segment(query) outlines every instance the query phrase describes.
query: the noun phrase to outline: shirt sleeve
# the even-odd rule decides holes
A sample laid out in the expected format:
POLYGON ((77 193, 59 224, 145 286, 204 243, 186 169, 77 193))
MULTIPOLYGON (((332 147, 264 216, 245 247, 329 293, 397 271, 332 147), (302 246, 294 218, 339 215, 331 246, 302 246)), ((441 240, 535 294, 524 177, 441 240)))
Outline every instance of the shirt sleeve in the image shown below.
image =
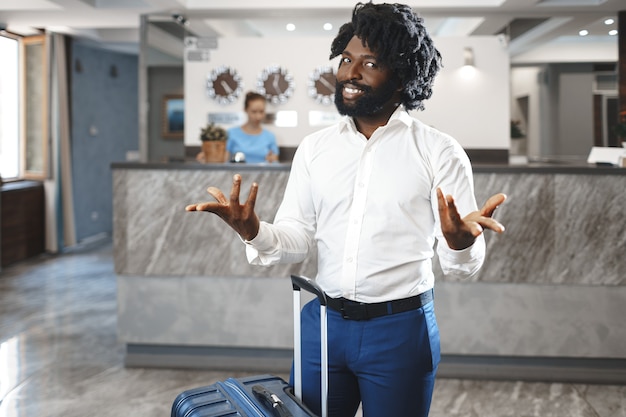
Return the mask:
POLYGON ((314 247, 315 221, 315 212, 310 195, 310 178, 301 147, 295 153, 289 178, 282 201, 273 224, 262 221, 260 225, 259 232, 255 238, 249 241, 245 241, 247 258, 249 263, 255 265, 272 265, 280 263, 297 263, 303 261, 314 247))
POLYGON ((472 246, 462 250, 456 250, 450 249, 444 239, 438 241, 437 251, 442 270, 445 275, 456 276, 463 278, 467 278, 476 274, 483 264, 486 251, 484 237, 481 233, 472 246))
POLYGON ((463 278, 467 278, 477 273, 483 264, 486 252, 484 236, 482 234, 477 238, 472 246, 462 250, 454 250, 449 247, 442 233, 438 209, 438 202, 436 190, 439 186, 445 195, 449 194, 453 196, 459 213, 462 217, 473 211, 478 210, 474 194, 473 174, 470 161, 462 147, 455 140, 449 140, 442 148, 434 166, 436 166, 431 194, 432 209, 435 216, 435 234, 437 241, 437 252, 442 270, 445 275, 451 275, 463 278))
POLYGON ((261 222, 258 234, 255 238, 249 241, 244 240, 246 247, 246 255, 249 263, 255 265, 271 265, 277 263, 280 259, 280 255, 278 249, 278 244, 273 233, 268 228, 268 224, 265 222, 261 222))
POLYGON ((270 136, 269 146, 273 154, 278 155, 279 155, 279 147, 278 147, 275 135, 271 132, 269 132, 270 136))

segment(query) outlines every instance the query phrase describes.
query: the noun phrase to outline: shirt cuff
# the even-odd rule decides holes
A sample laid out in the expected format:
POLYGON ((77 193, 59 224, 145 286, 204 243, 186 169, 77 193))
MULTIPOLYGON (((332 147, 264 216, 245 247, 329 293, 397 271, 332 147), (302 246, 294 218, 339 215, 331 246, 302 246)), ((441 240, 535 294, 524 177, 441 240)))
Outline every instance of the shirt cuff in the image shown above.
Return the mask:
POLYGON ((477 238, 472 246, 461 250, 454 250, 445 245, 437 252, 440 258, 440 264, 445 275, 456 275, 468 277, 473 275, 479 270, 483 263, 486 251, 484 236, 481 234, 477 238))
POLYGON ((253 239, 249 240, 242 239, 246 245, 251 247, 260 252, 264 252, 272 250, 275 248, 274 236, 271 232, 267 226, 266 222, 261 221, 259 226, 259 230, 257 234, 253 239))
POLYGON ((485 252, 484 243, 480 242, 482 236, 479 236, 473 244, 467 248, 459 250, 452 249, 445 245, 440 256, 444 257, 451 262, 455 264, 464 263, 470 262, 483 256, 485 252))

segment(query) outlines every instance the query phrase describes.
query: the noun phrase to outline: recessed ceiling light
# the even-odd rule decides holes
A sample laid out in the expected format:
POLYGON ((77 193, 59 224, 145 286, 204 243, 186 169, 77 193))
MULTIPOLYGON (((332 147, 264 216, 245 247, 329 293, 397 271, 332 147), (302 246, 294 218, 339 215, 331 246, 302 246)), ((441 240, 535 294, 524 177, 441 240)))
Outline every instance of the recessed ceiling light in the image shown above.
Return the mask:
POLYGON ((614 19, 610 18, 607 18, 604 22, 605 25, 610 25, 614 23, 615 22, 614 19))
POLYGON ((579 33, 580 36, 587 36, 589 34, 588 30, 580 30, 579 33))
POLYGON ((286 26, 286 30, 289 31, 294 31, 296 28, 295 24, 291 23, 288 23, 286 26))
POLYGON ((608 33, 609 35, 614 36, 618 34, 618 30, 617 30, 613 29, 615 30, 610 30, 608 33))
POLYGON ((332 30, 333 26, 331 23, 326 23, 323 25, 323 29, 327 31, 328 31, 332 30))

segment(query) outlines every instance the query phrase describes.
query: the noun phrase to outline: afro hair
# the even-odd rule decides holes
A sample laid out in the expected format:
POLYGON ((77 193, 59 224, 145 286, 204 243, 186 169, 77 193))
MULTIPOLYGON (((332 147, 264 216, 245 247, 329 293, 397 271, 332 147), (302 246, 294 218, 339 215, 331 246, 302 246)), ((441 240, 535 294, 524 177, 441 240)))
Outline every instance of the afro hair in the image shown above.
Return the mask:
POLYGON ((431 97, 434 79, 442 65, 440 53, 435 47, 423 24, 423 19, 416 15, 409 6, 401 4, 375 4, 370 3, 357 3, 353 11, 351 21, 342 25, 331 46, 330 60, 342 54, 350 40, 355 36, 361 40, 364 45, 377 54, 377 60, 383 65, 391 69, 403 86, 402 97, 402 103, 408 110, 415 109, 424 110, 423 101, 431 97))

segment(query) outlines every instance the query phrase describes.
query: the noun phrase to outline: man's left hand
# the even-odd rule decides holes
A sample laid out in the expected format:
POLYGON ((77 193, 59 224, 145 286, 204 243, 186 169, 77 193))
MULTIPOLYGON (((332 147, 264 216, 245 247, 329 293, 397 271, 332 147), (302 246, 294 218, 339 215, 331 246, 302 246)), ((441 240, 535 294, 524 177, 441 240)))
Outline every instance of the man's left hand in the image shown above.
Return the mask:
POLYGON ((443 191, 437 187, 438 206, 442 232, 450 248, 456 250, 461 250, 471 246, 484 229, 489 229, 501 234, 505 229, 503 225, 492 218, 495 209, 506 200, 506 195, 501 193, 496 194, 490 197, 480 210, 472 212, 462 218, 457 210, 454 199, 451 195, 444 196, 443 191))

